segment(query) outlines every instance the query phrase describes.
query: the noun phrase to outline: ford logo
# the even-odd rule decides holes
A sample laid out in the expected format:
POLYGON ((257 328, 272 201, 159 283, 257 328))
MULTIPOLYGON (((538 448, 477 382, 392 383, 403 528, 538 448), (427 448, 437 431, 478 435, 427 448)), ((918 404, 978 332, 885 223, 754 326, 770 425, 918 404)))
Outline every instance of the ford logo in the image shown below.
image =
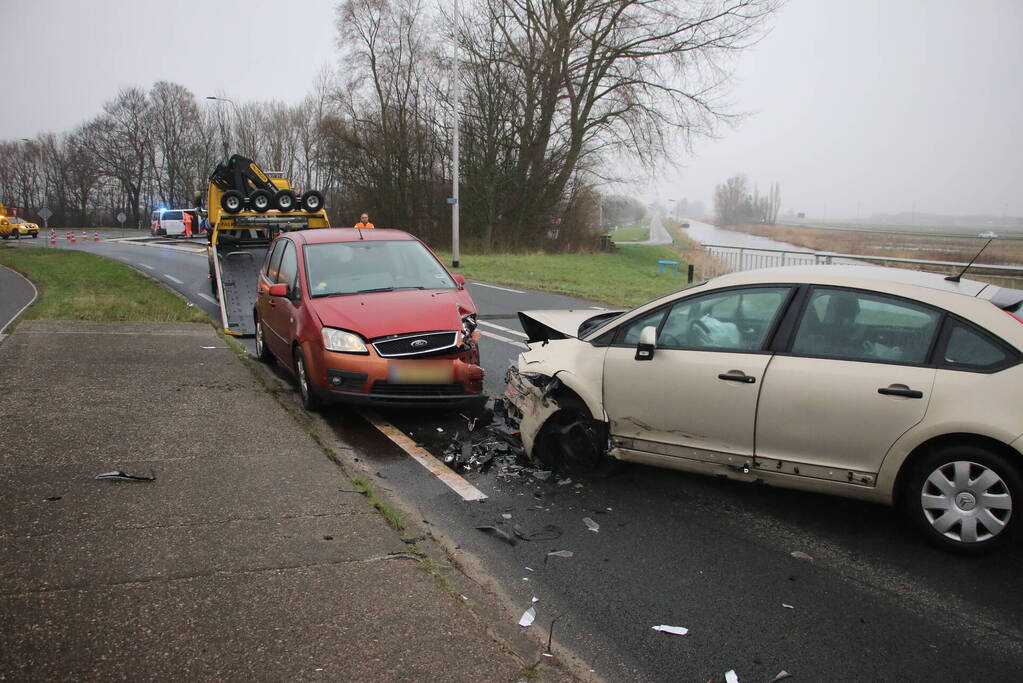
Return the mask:
POLYGON ((424 339, 418 339, 410 343, 411 348, 420 348, 427 345, 428 341, 424 339))

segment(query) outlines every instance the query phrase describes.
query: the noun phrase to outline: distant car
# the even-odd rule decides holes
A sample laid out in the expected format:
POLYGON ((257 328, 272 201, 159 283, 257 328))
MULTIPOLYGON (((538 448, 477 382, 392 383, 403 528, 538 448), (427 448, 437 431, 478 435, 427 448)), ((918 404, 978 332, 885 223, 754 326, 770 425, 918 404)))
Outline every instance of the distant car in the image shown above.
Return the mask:
POLYGON ((30 236, 33 238, 38 238, 39 232, 39 226, 20 217, 14 216, 7 216, 4 220, 8 225, 6 226, 0 225, 0 237, 7 239, 11 237, 18 239, 22 236, 30 236))
POLYGON ((191 224, 192 234, 197 235, 204 231, 206 224, 202 212, 196 209, 159 209, 152 212, 150 232, 152 236, 166 236, 171 237, 186 236, 186 230, 184 218, 185 213, 190 215, 192 220, 191 224))
POLYGON ((447 405, 483 402, 483 369, 479 366, 477 311, 460 275, 452 275, 424 244, 406 232, 388 229, 365 230, 324 228, 283 233, 272 243, 259 274, 254 314, 257 356, 267 363, 275 358, 295 374, 307 410, 332 402, 386 405, 447 405))
POLYGON ((615 459, 904 506, 915 525, 945 549, 976 553, 1007 541, 1023 523, 1023 291, 902 269, 859 266, 807 266, 760 270, 723 276, 653 301, 628 312, 532 311, 518 313, 530 345, 509 372, 505 403, 519 426, 527 453, 565 471, 603 470, 615 459))
POLYGON ((690 223, 688 222, 683 222, 681 225, 682 228, 690 228, 690 223))

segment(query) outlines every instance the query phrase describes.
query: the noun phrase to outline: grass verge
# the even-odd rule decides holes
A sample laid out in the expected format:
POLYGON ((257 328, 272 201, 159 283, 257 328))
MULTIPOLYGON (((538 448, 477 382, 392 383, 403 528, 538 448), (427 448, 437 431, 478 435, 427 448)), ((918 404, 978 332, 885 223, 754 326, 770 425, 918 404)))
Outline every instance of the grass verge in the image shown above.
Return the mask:
MULTIPOLYGON (((680 257, 678 251, 670 247, 642 245, 621 245, 618 253, 574 254, 462 254, 458 272, 471 279, 573 296, 617 306, 631 307, 686 286, 686 264, 680 257), (658 260, 680 260, 681 276, 672 272, 658 273, 658 260)), ((438 252, 438 257, 450 264, 450 253, 438 252)))
POLYGON ((82 252, 33 247, 14 249, 0 249, 0 264, 20 272, 34 283, 39 292, 39 300, 23 314, 22 319, 74 320, 112 322, 209 322, 209 317, 201 310, 139 272, 109 259, 82 252))
POLYGON ((353 486, 363 494, 394 530, 399 531, 404 530, 405 526, 400 514, 392 507, 378 498, 370 485, 364 478, 356 476, 351 479, 353 486))
POLYGON ((619 229, 610 233, 611 237, 617 242, 632 241, 644 241, 649 239, 650 231, 648 227, 643 227, 636 226, 619 229))

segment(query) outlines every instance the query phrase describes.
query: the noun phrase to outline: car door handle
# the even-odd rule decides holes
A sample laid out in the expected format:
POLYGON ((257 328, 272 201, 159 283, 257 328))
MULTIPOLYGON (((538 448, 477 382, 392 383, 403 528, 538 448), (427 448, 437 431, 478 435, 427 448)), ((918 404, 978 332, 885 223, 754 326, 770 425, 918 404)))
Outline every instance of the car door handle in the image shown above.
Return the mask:
POLYGON ((878 394, 886 395, 899 396, 909 398, 919 399, 923 397, 923 393, 920 391, 910 389, 904 386, 893 386, 895 385, 885 388, 878 388, 878 394))
POLYGON ((751 384, 756 382, 756 377, 748 376, 741 372, 737 371, 731 371, 728 373, 723 373, 718 375, 718 379, 729 381, 751 384))

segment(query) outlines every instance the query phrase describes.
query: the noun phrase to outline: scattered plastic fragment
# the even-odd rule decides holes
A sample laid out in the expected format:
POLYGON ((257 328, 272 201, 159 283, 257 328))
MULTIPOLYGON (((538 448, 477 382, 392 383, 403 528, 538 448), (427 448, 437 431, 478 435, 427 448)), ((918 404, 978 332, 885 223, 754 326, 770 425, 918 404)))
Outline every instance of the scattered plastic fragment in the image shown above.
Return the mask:
POLYGON ((536 571, 532 568, 528 566, 523 567, 528 571, 533 572, 535 572, 536 571))
POLYGON ((199 348, 206 349, 225 349, 229 347, 211 346, 202 346, 199 348))
POLYGON ((784 670, 782 670, 768 683, 775 683, 782 680, 793 677, 791 676, 793 675, 784 670))
MULTIPOLYGON (((559 614, 559 615, 552 619, 549 629, 549 635, 546 649, 542 656, 549 657, 553 657, 552 647, 553 633, 555 623, 563 616, 559 614)), ((591 672, 593 671, 591 668, 591 672)))
POLYGON ((726 683, 739 683, 738 677, 734 670, 730 670, 725 673, 725 679, 726 683))
POLYGON ((688 634, 689 630, 685 627, 665 625, 659 625, 651 627, 653 630, 670 634, 683 636, 688 634))
POLYGON ((782 603, 782 607, 788 609, 795 609, 793 605, 782 603))
POLYGON ((794 551, 790 553, 793 558, 812 562, 813 558, 809 555, 801 551, 794 551))
POLYGON ((477 526, 476 529, 494 536, 508 544, 513 546, 517 544, 517 541, 511 536, 504 531, 492 525, 477 526))
POLYGON ((478 420, 476 417, 470 418, 465 415, 460 413, 460 416, 467 421, 468 431, 470 432, 474 431, 476 425, 478 420))
POLYGON ((444 432, 444 429, 440 427, 436 428, 436 430, 437 432, 442 433, 444 432))
POLYGON ((62 496, 53 496, 45 498, 47 501, 52 502, 58 501, 62 499, 62 496))
POLYGON ((501 517, 507 520, 508 520, 512 519, 512 515, 508 513, 502 513, 501 517))
POLYGON ((532 625, 534 621, 536 616, 536 612, 535 607, 531 607, 526 610, 521 617, 518 623, 521 627, 528 627, 532 625))
POLYGON ((133 481, 154 481, 156 478, 152 471, 150 471, 150 476, 134 475, 128 474, 122 471, 112 471, 96 475, 95 479, 107 479, 133 481))
POLYGON ((462 600, 467 601, 468 601, 469 598, 463 594, 459 594, 459 596, 462 600))
POLYGON ((585 517, 582 521, 590 531, 595 532, 599 532, 601 526, 589 517, 585 517))
POLYGON ((531 600, 531 602, 535 604, 535 603, 539 602, 539 598, 535 596, 533 596, 531 600))
POLYGON ((557 481, 558 486, 565 486, 569 485, 573 483, 571 479, 567 478, 566 479, 562 479, 557 481))
POLYGON ((552 472, 548 470, 534 470, 532 473, 533 477, 539 480, 544 481, 550 478, 552 472))
POLYGON ((573 551, 569 550, 558 550, 547 553, 547 557, 552 557, 570 558, 574 556, 573 551))
POLYGON ((526 541, 538 541, 555 540, 563 535, 563 531, 557 525, 549 524, 537 531, 531 532, 526 532, 517 525, 513 525, 513 533, 520 539, 526 541))

